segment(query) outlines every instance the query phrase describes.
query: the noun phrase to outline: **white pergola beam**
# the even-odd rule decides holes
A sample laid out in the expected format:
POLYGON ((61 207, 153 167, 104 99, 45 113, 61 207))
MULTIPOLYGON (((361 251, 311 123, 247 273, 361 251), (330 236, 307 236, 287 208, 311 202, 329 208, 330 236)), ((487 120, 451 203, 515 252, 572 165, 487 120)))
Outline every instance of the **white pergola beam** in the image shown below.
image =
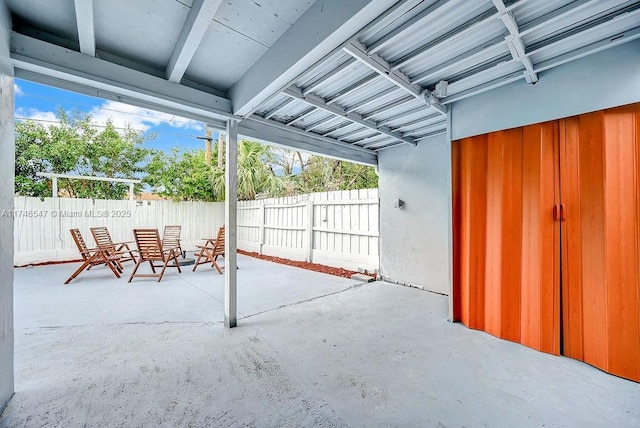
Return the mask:
POLYGON ((300 100, 319 109, 326 111, 340 117, 342 117, 350 121, 371 129, 378 132, 389 136, 401 142, 415 146, 417 144, 411 139, 404 137, 401 133, 395 132, 389 128, 380 126, 373 121, 364 119, 359 115, 355 113, 348 113, 336 104, 330 105, 322 98, 312 94, 304 96, 299 88, 293 86, 286 89, 283 93, 290 97, 300 100))
POLYGON ((410 79, 405 74, 398 70, 393 70, 390 64, 376 53, 370 53, 364 45, 357 41, 351 41, 344 46, 343 50, 383 77, 387 79, 413 97, 422 101, 428 106, 433 108, 443 115, 446 115, 446 109, 430 91, 410 82, 410 79))
POLYGON ((392 5, 390 0, 326 0, 315 2, 271 47, 243 76, 229 91, 229 95, 233 102, 233 114, 243 117, 249 116, 259 105, 287 88, 293 80, 337 48, 354 34, 384 12, 392 5))
POLYGON ((134 70, 49 43, 13 32, 11 36, 11 59, 16 71, 26 71, 32 79, 39 75, 49 82, 62 81, 69 87, 90 88, 103 96, 123 102, 142 103, 151 108, 155 106, 162 111, 170 111, 186 117, 195 116, 214 122, 226 117, 231 117, 231 101, 225 98, 195 89, 169 82, 164 79, 134 70))
POLYGON ((96 53, 94 22, 93 0, 74 0, 75 13, 76 17, 78 37, 80 48, 80 52, 90 56, 95 57, 96 53))
POLYGON ((527 82, 531 84, 538 82, 538 77, 534 70, 533 64, 531 60, 526 54, 526 48, 520 34, 518 25, 510 10, 507 10, 503 0, 492 0, 499 13, 499 17, 509 32, 509 36, 505 38, 508 47, 514 60, 521 62, 525 68, 524 75, 527 82))
POLYGON ((227 122, 226 133, 225 160, 226 160, 225 173, 225 252, 224 256, 225 262, 225 281, 224 302, 225 312, 224 323, 225 327, 230 328, 236 327, 237 323, 237 210, 237 160, 238 120, 231 119, 227 122))
POLYGON ((194 0, 189 13, 179 36, 166 70, 166 77, 168 81, 179 83, 183 76, 204 36, 218 9, 223 0, 194 0))

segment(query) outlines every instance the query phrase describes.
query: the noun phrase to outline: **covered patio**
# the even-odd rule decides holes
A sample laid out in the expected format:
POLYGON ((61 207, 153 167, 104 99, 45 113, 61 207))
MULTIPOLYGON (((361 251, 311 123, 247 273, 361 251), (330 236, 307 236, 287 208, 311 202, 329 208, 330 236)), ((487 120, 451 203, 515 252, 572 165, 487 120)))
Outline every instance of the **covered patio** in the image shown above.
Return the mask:
POLYGON ((160 284, 142 281, 129 285, 93 271, 68 287, 62 286, 68 265, 16 270, 14 299, 13 217, 9 214, 0 224, 0 410, 8 404, 0 425, 254 425, 565 426, 640 425, 640 385, 597 370, 582 360, 629 379, 640 380, 640 201, 637 190, 640 174, 640 2, 636 0, 348 0, 230 0, 112 0, 0 0, 0 209, 10 214, 14 211, 14 77, 200 121, 226 134, 225 276, 204 272, 170 275, 160 284), (244 137, 377 167, 379 175, 380 277, 389 282, 361 285, 345 280, 274 267, 240 257, 237 270, 237 140, 244 137))
POLYGON ((152 280, 117 281, 106 269, 97 268, 65 287, 59 284, 72 266, 67 264, 15 269, 16 361, 16 393, 0 420, 0 426, 371 426, 637 426, 640 422, 640 389, 636 383, 612 376, 573 359, 552 356, 446 321, 448 297, 383 282, 364 283, 239 256, 239 327, 233 330, 223 328, 223 278, 212 270, 171 272, 159 284, 152 280))

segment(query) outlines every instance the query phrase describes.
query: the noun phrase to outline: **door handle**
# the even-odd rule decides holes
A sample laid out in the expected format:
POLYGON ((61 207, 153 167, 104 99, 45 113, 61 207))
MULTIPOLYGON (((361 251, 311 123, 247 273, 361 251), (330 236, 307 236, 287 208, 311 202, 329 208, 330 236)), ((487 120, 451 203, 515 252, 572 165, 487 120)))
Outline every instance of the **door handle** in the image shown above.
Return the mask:
POLYGON ((553 222, 558 221, 562 222, 566 220, 565 213, 565 208, 564 204, 560 203, 562 204, 554 204, 552 212, 553 220, 553 222))

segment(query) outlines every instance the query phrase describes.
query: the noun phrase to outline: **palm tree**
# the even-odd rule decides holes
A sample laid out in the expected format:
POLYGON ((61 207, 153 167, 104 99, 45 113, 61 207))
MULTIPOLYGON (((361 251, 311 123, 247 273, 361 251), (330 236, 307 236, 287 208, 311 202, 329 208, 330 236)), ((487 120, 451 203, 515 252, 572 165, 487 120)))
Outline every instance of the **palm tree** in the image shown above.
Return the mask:
MULTIPOLYGON (((257 142, 248 140, 243 140, 238 143, 238 164, 237 168, 238 186, 238 200, 251 200, 261 193, 265 193, 271 196, 277 196, 282 194, 284 190, 284 184, 281 178, 276 176, 268 165, 268 159, 270 155, 269 148, 257 142)), ((219 200, 224 199, 225 185, 224 169, 213 166, 212 183, 213 189, 219 200)))

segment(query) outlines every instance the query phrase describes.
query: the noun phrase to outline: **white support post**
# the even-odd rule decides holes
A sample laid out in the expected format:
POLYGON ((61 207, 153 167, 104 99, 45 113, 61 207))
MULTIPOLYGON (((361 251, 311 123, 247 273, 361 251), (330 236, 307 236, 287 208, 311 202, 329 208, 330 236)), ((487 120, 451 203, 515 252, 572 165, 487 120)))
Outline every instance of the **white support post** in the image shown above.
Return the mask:
MULTIPOLYGON (((448 174, 449 172, 447 195, 449 195, 447 199, 448 225, 448 254, 449 264, 448 268, 449 282, 448 311, 448 322, 455 322, 454 304, 454 299, 459 297, 454 295, 454 270, 453 259, 454 255, 453 240, 453 191, 452 186, 453 180, 452 173, 452 166, 449 162, 448 174)), ((447 120, 446 137, 449 151, 447 155, 447 159, 451 159, 452 139, 452 109, 448 109, 447 116, 447 120)))
POLYGON ((54 176, 53 178, 52 176, 52 196, 53 198, 57 198, 58 196, 58 184, 57 180, 58 178, 54 176))
MULTIPOLYGON (((13 212, 14 208, 15 133, 14 122, 14 70, 9 57, 9 42, 12 25, 10 12, 4 1, 0 0, 0 179, 0 211, 13 212)), ((0 332, 0 399, 0 414, 14 393, 14 295, 13 289, 14 275, 14 220, 11 215, 0 220, 0 234, 2 241, 0 248, 0 332)))
POLYGON ((314 203, 312 200, 308 200, 306 205, 307 213, 306 236, 306 261, 311 263, 313 260, 313 223, 314 203))
POLYGON ((129 183, 129 200, 132 201, 134 200, 134 183, 129 183))
POLYGON ((259 254, 263 254, 263 248, 265 241, 265 224, 266 220, 265 215, 265 208, 264 201, 261 201, 261 203, 258 216, 259 220, 259 243, 258 241, 259 247, 259 254))
POLYGON ((234 328, 237 324, 237 144, 238 120, 231 119, 227 122, 226 133, 226 144, 225 193, 225 226, 226 230, 225 243, 225 316, 224 323, 226 328, 234 328))

